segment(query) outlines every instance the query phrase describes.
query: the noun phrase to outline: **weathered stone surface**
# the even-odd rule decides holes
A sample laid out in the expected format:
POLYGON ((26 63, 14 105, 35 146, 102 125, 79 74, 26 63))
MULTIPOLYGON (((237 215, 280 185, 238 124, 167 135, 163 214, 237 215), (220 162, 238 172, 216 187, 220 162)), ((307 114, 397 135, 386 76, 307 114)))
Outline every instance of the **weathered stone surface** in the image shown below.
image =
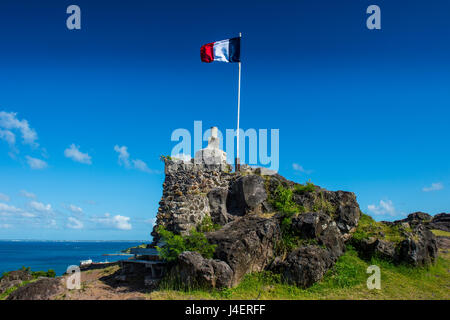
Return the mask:
POLYGON ((216 258, 226 262, 230 266, 233 271, 233 285, 237 285, 244 275, 251 272, 264 270, 274 256, 274 244, 279 240, 280 234, 280 228, 276 219, 268 219, 250 215, 238 219, 228 224, 221 229, 217 231, 207 234, 207 237, 210 242, 217 245, 215 256, 216 258))
POLYGON ((414 227, 420 224, 423 224, 431 222, 433 217, 430 215, 426 213, 422 212, 415 212, 410 214, 404 219, 395 221, 394 223, 398 224, 403 223, 408 223, 410 227, 414 227))
POLYGON ((422 266, 427 265, 431 263, 436 259, 438 255, 438 251, 436 238, 431 231, 430 231, 423 225, 418 225, 413 232, 413 236, 408 238, 404 240, 400 243, 398 252, 397 260, 403 262, 416 266, 422 266))
POLYGON ((42 279, 28 284, 24 286, 19 288, 11 293, 7 298, 7 300, 47 300, 51 299, 51 297, 64 291, 64 287, 60 278, 44 278, 42 279))
POLYGON ((4 276, 0 279, 0 294, 4 293, 6 291, 11 288, 20 284, 24 281, 28 281, 32 279, 34 279, 33 278, 30 273, 24 270, 16 270, 10 272, 4 276))
POLYGON ((229 265, 223 261, 203 258, 200 253, 187 251, 180 254, 176 266, 171 271, 172 277, 174 277, 181 281, 181 283, 189 287, 218 288, 231 287, 232 284, 233 272, 229 265))
POLYGON ((227 199, 229 194, 228 190, 221 188, 215 188, 208 193, 208 197, 210 210, 210 215, 213 222, 222 225, 224 225, 231 221, 235 219, 236 217, 228 213, 227 208, 227 199))
POLYGON ((292 229, 296 235, 303 239, 312 239, 317 241, 319 245, 324 245, 330 252, 333 256, 338 257, 344 253, 344 238, 341 233, 335 222, 330 215, 320 212, 308 212, 299 215, 292 219, 292 229))
POLYGON ((436 229, 448 232, 450 232, 450 213, 442 213, 435 215, 429 225, 430 229, 436 229))
POLYGON ((390 228, 394 228, 398 234, 395 242, 384 239, 382 235, 373 236, 367 239, 353 239, 352 243, 365 258, 369 258, 373 256, 377 256, 383 259, 390 260, 396 263, 404 263, 416 266, 423 266, 434 262, 438 255, 438 250, 436 237, 428 228, 428 224, 430 220, 430 215, 415 212, 404 219, 391 222, 382 221, 381 224, 384 224, 390 228))
POLYGON ((272 264, 271 269, 276 272, 281 273, 283 280, 290 284, 305 288, 310 286, 323 278, 324 274, 333 266, 337 258, 332 255, 329 250, 328 250, 316 245, 307 245, 309 246, 304 246, 292 251, 284 261, 278 259, 272 264))
POLYGON ((247 175, 239 178, 234 182, 231 188, 231 192, 227 200, 227 209, 231 214, 241 216, 251 212, 255 213, 262 212, 262 204, 267 198, 267 194, 265 188, 265 181, 260 175, 247 175))
POLYGON ((395 244, 391 242, 386 241, 375 238, 371 238, 369 239, 362 239, 359 243, 358 248, 361 254, 367 259, 373 256, 376 256, 386 260, 395 261, 396 257, 395 244))

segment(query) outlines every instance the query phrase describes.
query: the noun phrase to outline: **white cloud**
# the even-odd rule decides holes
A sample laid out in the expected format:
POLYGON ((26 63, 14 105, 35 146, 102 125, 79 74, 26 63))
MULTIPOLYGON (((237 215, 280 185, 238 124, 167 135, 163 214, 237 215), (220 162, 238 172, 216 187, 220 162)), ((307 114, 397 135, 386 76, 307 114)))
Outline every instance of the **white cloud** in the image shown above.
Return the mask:
POLYGON ((0 203, 0 215, 8 215, 12 213, 16 213, 21 212, 21 209, 15 207, 4 203, 0 203))
POLYGON ((131 168, 145 172, 151 173, 155 173, 157 172, 150 169, 149 169, 146 163, 140 159, 130 160, 130 155, 128 151, 126 146, 121 146, 120 148, 117 144, 114 148, 114 150, 119 154, 118 159, 118 161, 119 165, 123 165, 126 168, 131 168))
POLYGON ((5 140, 8 144, 10 147, 14 147, 16 142, 15 134, 8 130, 4 130, 0 129, 0 139, 5 140))
POLYGON ((10 228, 13 226, 10 224, 0 224, 0 229, 5 229, 10 228))
POLYGON ((373 204, 369 205, 368 206, 368 210, 375 214, 380 215, 395 215, 396 211, 394 206, 391 200, 380 200, 379 204, 378 206, 373 204))
POLYGON ((24 119, 20 121, 17 117, 17 113, 11 112, 0 111, 0 127, 2 130, 0 134, 0 138, 6 140, 10 144, 15 145, 15 134, 11 131, 16 130, 20 133, 22 137, 23 143, 36 147, 38 146, 37 141, 38 137, 36 131, 29 126, 28 121, 24 119))
POLYGON ((47 167, 48 166, 46 162, 42 160, 28 156, 26 156, 27 162, 31 169, 43 169, 47 167))
POLYGON ((36 215, 32 213, 26 212, 24 212, 20 214, 24 217, 32 218, 37 216, 36 215))
POLYGON ((36 199, 37 198, 35 194, 30 192, 25 191, 27 190, 22 190, 21 189, 20 194, 23 196, 27 198, 34 199, 36 199))
POLYGON ((130 167, 129 154, 126 146, 118 147, 120 146, 116 145, 115 144, 114 149, 117 153, 119 153, 118 161, 119 165, 122 165, 128 168, 130 167))
POLYGON ((67 227, 73 229, 82 229, 84 226, 84 224, 79 220, 73 217, 69 217, 68 220, 67 227))
POLYGON ((292 166, 295 171, 303 173, 308 174, 312 173, 312 170, 308 170, 304 169, 305 168, 301 165, 297 163, 293 163, 292 166))
POLYGON ((139 159, 135 159, 137 160, 132 160, 133 164, 135 169, 145 172, 151 172, 151 170, 150 170, 145 162, 139 159))
POLYGON ((1 193, 0 194, 0 201, 6 201, 6 202, 10 201, 10 197, 8 195, 1 193))
POLYGON ((80 214, 83 213, 83 209, 82 208, 72 204, 69 205, 65 207, 67 208, 67 209, 76 214, 80 214))
POLYGON ((71 159, 74 161, 86 164, 92 164, 91 158, 92 157, 87 154, 89 153, 83 153, 79 150, 79 146, 74 145, 76 144, 71 144, 70 148, 65 149, 64 154, 66 157, 71 159))
POLYGON ((39 212, 51 212, 52 210, 52 208, 50 204, 46 204, 39 202, 35 201, 31 201, 29 204, 30 207, 35 210, 39 212))
POLYGON ((131 230, 132 226, 130 222, 130 218, 125 216, 118 215, 112 216, 108 213, 107 213, 102 217, 92 218, 91 220, 97 223, 99 223, 105 226, 115 228, 121 230, 131 230))
POLYGON ((427 192, 442 190, 444 187, 444 185, 442 183, 438 182, 436 183, 432 183, 431 186, 427 187, 423 187, 422 191, 427 192))

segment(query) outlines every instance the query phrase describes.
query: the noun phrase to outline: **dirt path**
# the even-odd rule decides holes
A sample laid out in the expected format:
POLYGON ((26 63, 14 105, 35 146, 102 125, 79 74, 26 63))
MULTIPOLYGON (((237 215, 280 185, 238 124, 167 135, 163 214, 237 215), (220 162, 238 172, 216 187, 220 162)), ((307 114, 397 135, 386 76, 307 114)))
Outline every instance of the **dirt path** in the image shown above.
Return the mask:
POLYGON ((119 266, 114 266, 103 269, 91 270, 81 272, 81 289, 77 290, 76 289, 72 290, 67 289, 65 285, 66 277, 63 277, 64 288, 63 292, 51 298, 53 299, 58 300, 138 300, 149 299, 149 290, 144 287, 143 280, 137 277, 133 279, 128 278, 126 283, 121 283, 116 280, 116 277, 119 273, 119 266))

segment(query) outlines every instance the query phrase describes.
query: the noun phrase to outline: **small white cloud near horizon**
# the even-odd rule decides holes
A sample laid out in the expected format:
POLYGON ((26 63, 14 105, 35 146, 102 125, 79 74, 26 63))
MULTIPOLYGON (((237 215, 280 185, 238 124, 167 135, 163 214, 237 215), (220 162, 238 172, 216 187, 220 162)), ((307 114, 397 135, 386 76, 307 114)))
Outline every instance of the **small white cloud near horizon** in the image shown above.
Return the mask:
POLYGON ((39 202, 35 201, 31 201, 29 204, 30 207, 34 210, 40 212, 51 212, 52 210, 52 208, 50 204, 46 204, 39 202))
POLYGON ((69 148, 65 149, 64 153, 65 157, 72 159, 73 161, 85 164, 92 164, 92 160, 91 155, 90 157, 88 153, 84 153, 79 150, 80 147, 74 144, 71 144, 69 148))
POLYGON ((84 224, 79 220, 73 217, 68 217, 68 222, 66 226, 69 228, 74 229, 82 229, 84 226, 84 224))
POLYGON ((301 165, 297 163, 293 163, 292 166, 295 171, 307 174, 311 174, 312 172, 312 170, 308 170, 304 169, 305 168, 301 165))
POLYGON ((27 162, 31 169, 33 169, 38 170, 47 168, 48 166, 47 162, 44 161, 40 159, 31 157, 32 156, 26 156, 27 162))
POLYGON ((378 206, 374 204, 368 205, 368 210, 377 215, 389 215, 394 216, 396 213, 396 211, 392 201, 390 200, 380 200, 379 204, 378 206))
POLYGON ((439 182, 435 183, 432 183, 431 186, 427 187, 423 187, 422 190, 424 192, 428 192, 442 190, 444 187, 443 183, 439 182))
POLYGON ((126 146, 121 146, 115 145, 114 147, 114 151, 115 151, 119 154, 118 159, 118 161, 119 165, 123 166, 128 169, 134 169, 149 173, 157 173, 157 171, 151 170, 144 161, 143 161, 139 159, 132 160, 130 159, 130 155, 126 146))
POLYGON ((8 201, 10 201, 10 197, 8 195, 1 193, 0 194, 0 201, 10 202, 8 201))
POLYGON ((31 199, 36 199, 37 197, 34 193, 28 192, 25 190, 21 190, 20 193, 21 196, 31 199))
POLYGON ((120 215, 111 216, 109 213, 105 213, 104 217, 100 217, 92 218, 91 220, 97 223, 99 223, 107 227, 110 227, 121 230, 131 230, 132 226, 130 222, 130 217, 128 217, 120 215))

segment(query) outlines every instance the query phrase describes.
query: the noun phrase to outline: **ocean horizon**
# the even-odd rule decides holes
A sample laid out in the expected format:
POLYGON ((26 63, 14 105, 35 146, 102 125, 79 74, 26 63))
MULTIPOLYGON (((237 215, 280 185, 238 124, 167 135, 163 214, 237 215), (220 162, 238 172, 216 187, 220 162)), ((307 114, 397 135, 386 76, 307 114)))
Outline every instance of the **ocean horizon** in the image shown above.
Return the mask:
POLYGON ((52 268, 58 276, 63 274, 70 265, 79 265, 80 261, 91 259, 95 262, 112 262, 124 259, 124 256, 104 256, 104 254, 111 254, 120 253, 122 250, 145 243, 149 243, 152 241, 138 240, 50 240, 28 239, 0 239, 0 275, 6 272, 19 269, 23 267, 30 267, 32 271, 46 271, 52 268))

